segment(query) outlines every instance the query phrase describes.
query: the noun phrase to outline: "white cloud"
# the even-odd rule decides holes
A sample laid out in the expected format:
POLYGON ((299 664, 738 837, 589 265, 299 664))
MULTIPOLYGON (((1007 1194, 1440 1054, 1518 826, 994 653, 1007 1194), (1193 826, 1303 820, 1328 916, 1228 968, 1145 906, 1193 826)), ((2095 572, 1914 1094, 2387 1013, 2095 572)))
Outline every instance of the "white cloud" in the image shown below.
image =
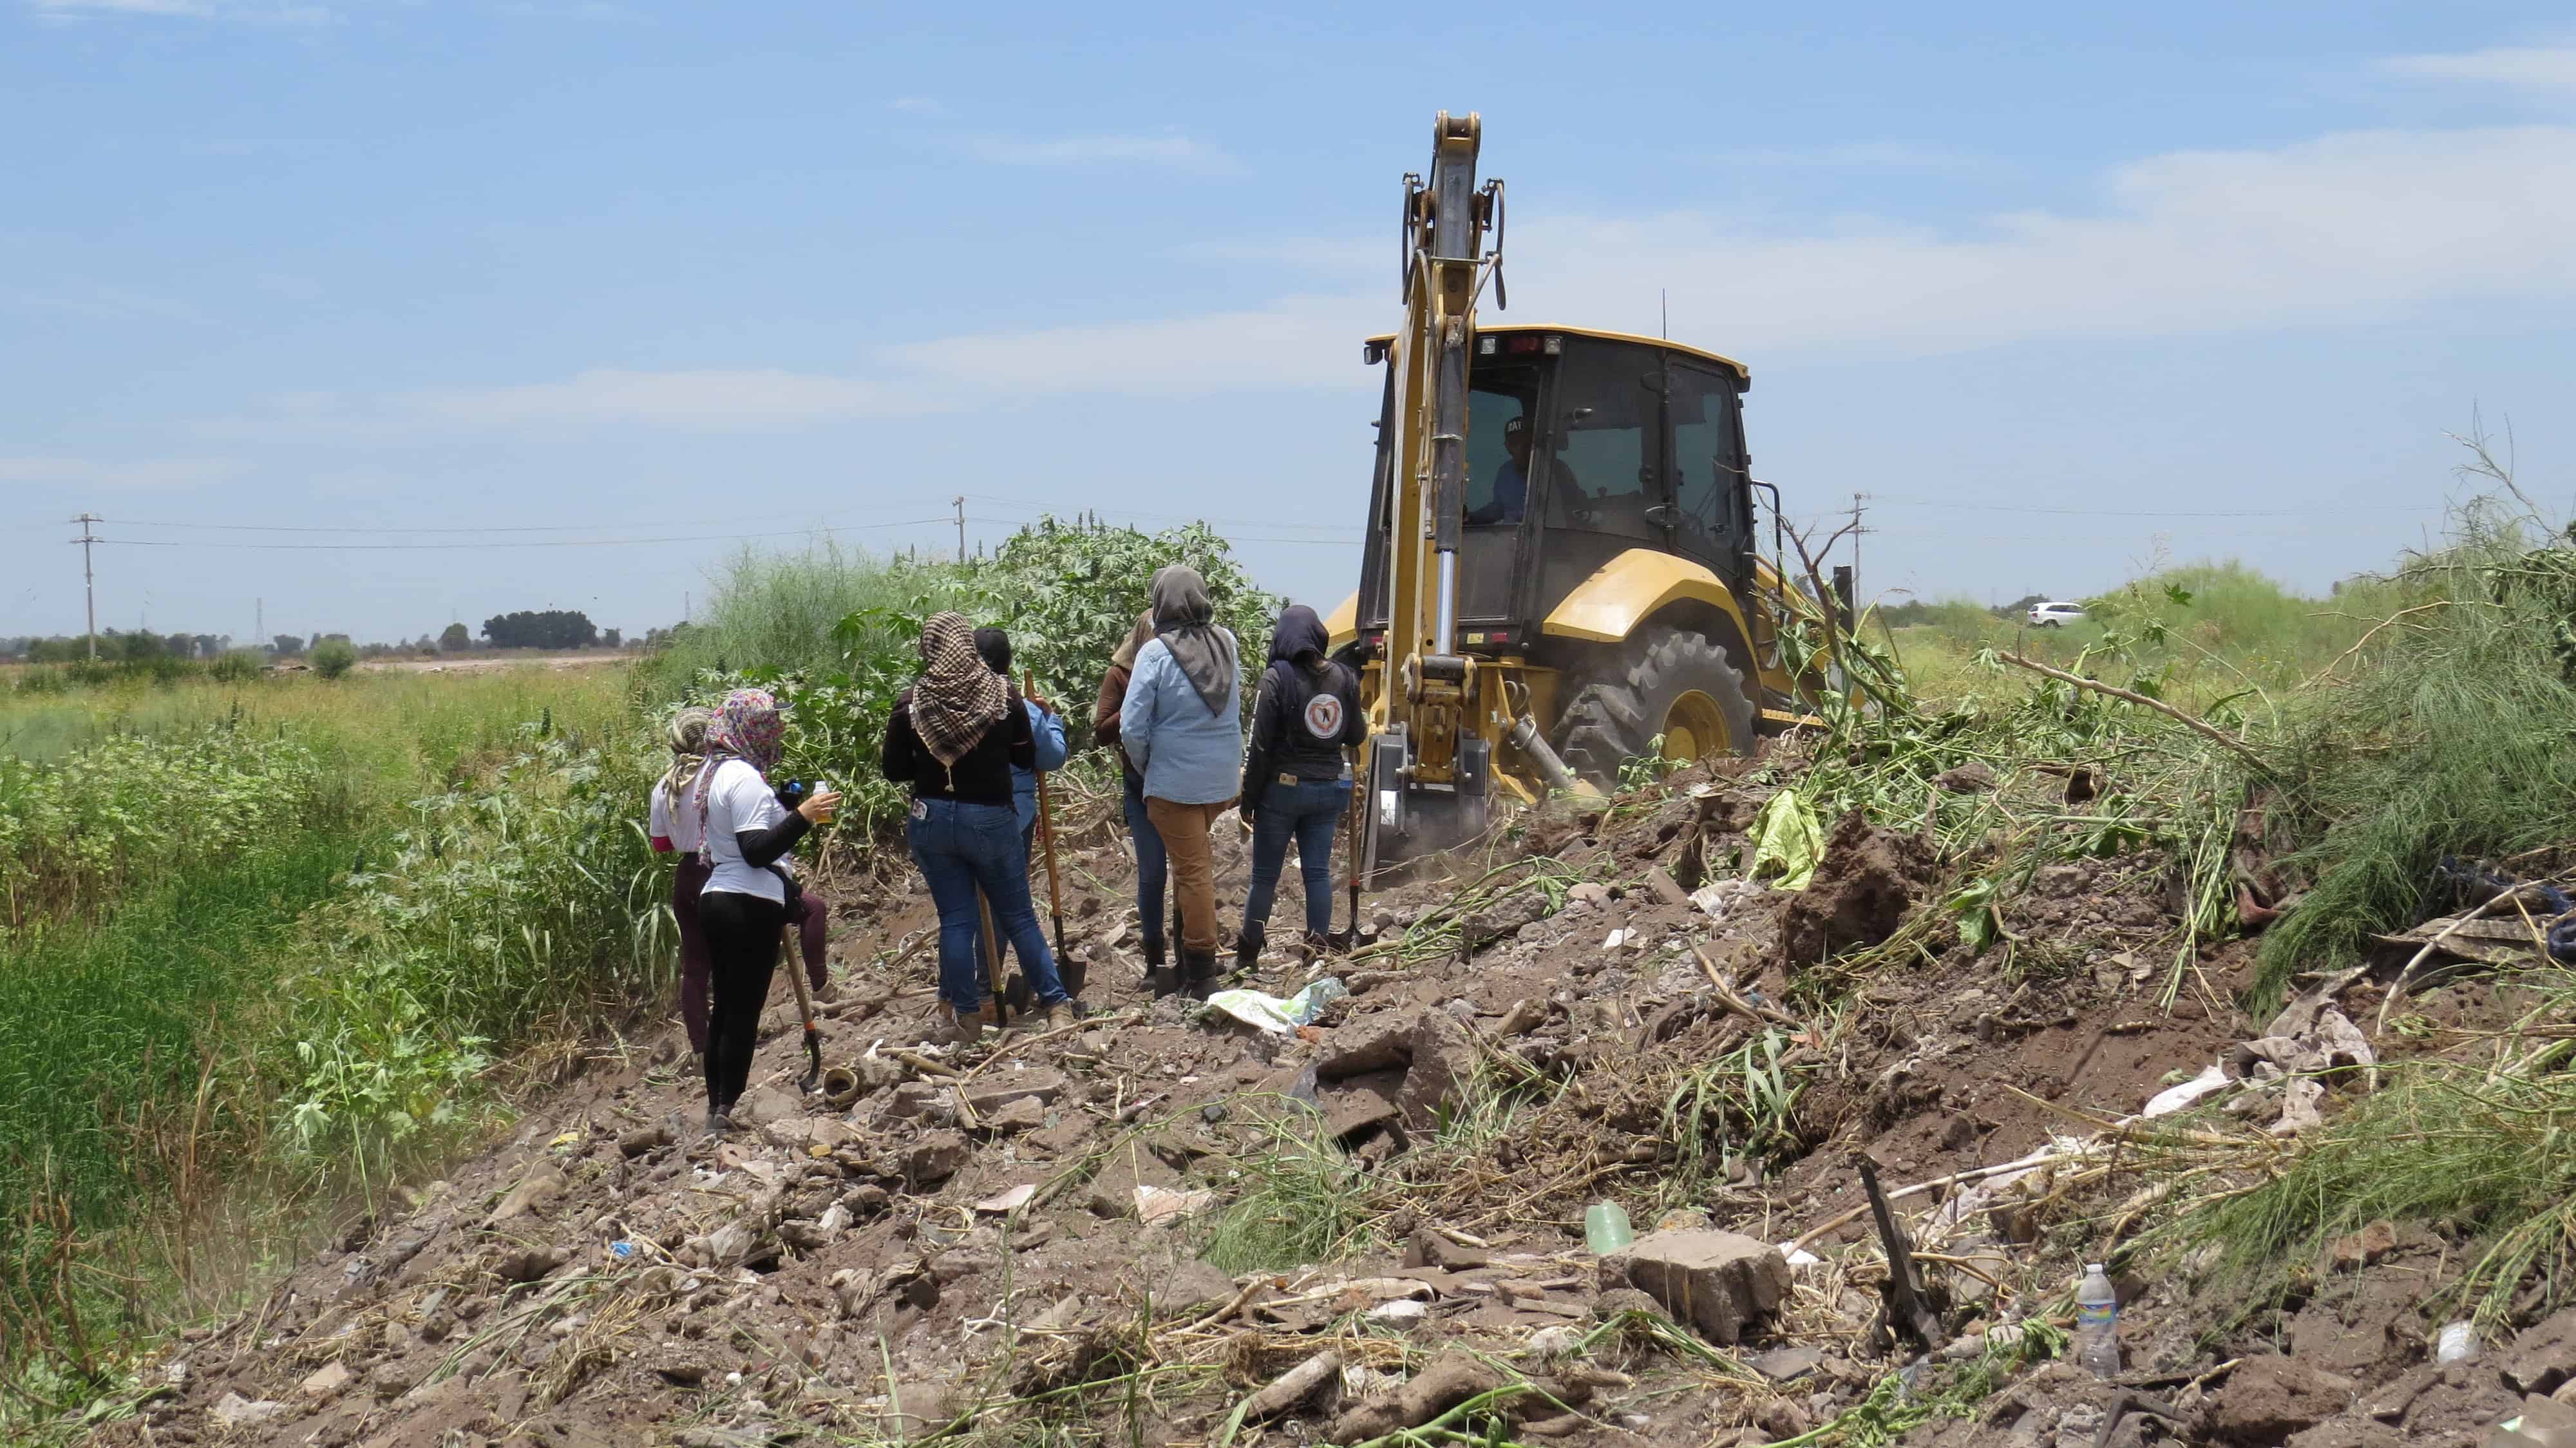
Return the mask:
POLYGON ((214 6, 207 0, 29 0, 31 7, 41 13, 65 15, 82 12, 106 12, 170 16, 211 14, 214 6))
POLYGON ((2540 126, 2452 131, 2346 133, 2277 149, 2172 153, 2118 168, 2102 182, 2103 205, 2086 213, 2009 212, 1960 235, 1882 226, 1803 236, 1739 232, 1723 217, 1687 212, 1645 218, 1529 219, 1515 229, 1514 292, 1545 314, 1651 330, 1658 287, 1669 287, 1678 330, 1726 350, 1926 353, 2039 337, 2215 334, 2289 325, 2367 322, 2447 302, 2576 298, 2576 258, 2558 240, 2576 225, 2576 128, 2540 126))
POLYGON ((0 483, 39 486, 160 489, 190 487, 225 482, 246 472, 245 465, 228 459, 184 458, 121 462, 59 457, 0 457, 0 483))
POLYGON ((1264 387, 1351 384, 1364 381, 1359 342, 1371 329, 1382 330, 1391 322, 1385 301, 1361 297, 1310 296, 1285 298, 1260 308, 1158 320, 1069 326, 1025 332, 965 336, 886 348, 880 355, 885 365, 935 391, 963 395, 1099 392, 1186 394, 1264 387))
MULTIPOLYGON (((2003 213, 1952 233, 1864 222, 1798 232, 1751 230, 1723 213, 1519 217, 1507 269, 1518 309, 1503 318, 1654 332, 1660 290, 1669 290, 1673 335, 1761 364, 1785 356, 1928 356, 2029 339, 2231 334, 2298 325, 2362 325, 2452 304, 2576 302, 2576 253, 2559 240, 2576 230, 2576 127, 2534 126, 2469 130, 2355 132, 2273 149, 2168 153, 2109 171, 2091 209, 2003 213)), ((768 371, 587 371, 564 381, 354 398, 291 399, 276 421, 358 429, 591 425, 712 431, 784 430, 850 419, 985 406, 994 395, 1180 395, 1306 387, 1369 388, 1358 343, 1399 321, 1391 277, 1354 272, 1347 288, 1284 296, 1221 312, 969 334, 875 348, 847 375, 768 371)))
POLYGON ((2419 79, 2533 87, 2576 88, 2576 48, 2546 47, 2500 47, 2462 53, 2413 55, 2391 58, 2383 64, 2392 73, 2419 79))
POLYGON ((203 311, 182 301, 111 287, 72 285, 39 290, 27 289, 0 291, 0 307, 53 313, 99 321, 119 322, 152 321, 195 324, 207 320, 203 311))
POLYGON ((117 15, 216 19, 286 27, 308 27, 327 24, 337 18, 329 5, 288 0, 23 0, 39 19, 63 25, 96 16, 117 15))
POLYGON ((1104 135, 1030 140, 984 137, 968 142, 968 150, 980 159, 1001 164, 1052 167, 1131 164, 1167 166, 1206 171, 1235 170, 1236 163, 1221 149, 1189 137, 1177 135, 1104 135))
POLYGON ((863 379, 772 370, 703 370, 656 372, 600 369, 582 372, 567 380, 488 388, 433 389, 397 394, 372 406, 322 394, 294 400, 294 409, 311 420, 369 426, 432 424, 492 427, 613 424, 695 431, 764 431, 920 409, 924 399, 905 397, 887 385, 863 379))

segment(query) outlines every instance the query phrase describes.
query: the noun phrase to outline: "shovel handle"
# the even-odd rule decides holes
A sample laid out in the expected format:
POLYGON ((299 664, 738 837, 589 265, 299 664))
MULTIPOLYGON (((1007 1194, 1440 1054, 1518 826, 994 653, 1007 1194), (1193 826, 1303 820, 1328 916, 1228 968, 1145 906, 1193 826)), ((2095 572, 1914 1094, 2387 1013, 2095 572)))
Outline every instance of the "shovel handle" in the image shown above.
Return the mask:
POLYGON ((782 926, 781 947, 799 1008, 804 1043, 809 1059, 809 1071, 799 1084, 804 1089, 811 1090, 820 1077, 822 1070, 820 1033, 801 957, 799 935, 796 924, 790 923, 782 926))
MULTIPOLYGON (((1064 952, 1063 927, 1062 922, 1063 912, 1051 796, 1046 771, 1036 771, 1039 812, 1038 827, 1049 889, 1055 948, 1060 957, 1064 952)), ((1032 700, 1036 697, 1033 671, 1024 671, 1024 691, 1032 700)))

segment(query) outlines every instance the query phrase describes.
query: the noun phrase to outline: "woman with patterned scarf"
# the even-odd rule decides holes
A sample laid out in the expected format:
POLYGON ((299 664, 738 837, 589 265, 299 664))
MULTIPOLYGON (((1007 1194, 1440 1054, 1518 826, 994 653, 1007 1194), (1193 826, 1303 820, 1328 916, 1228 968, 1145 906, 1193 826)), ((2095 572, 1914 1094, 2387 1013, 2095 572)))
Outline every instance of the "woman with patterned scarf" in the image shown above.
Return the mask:
POLYGON ((907 839, 940 914, 939 961, 942 1036, 948 1043, 971 1044, 999 1017, 978 970, 978 890, 993 908, 997 929, 1007 938, 1052 1027, 1070 1024, 1074 1014, 1030 897, 1013 802, 1012 767, 1035 769, 1035 745, 1028 712, 1019 707, 1009 683, 986 665, 974 646, 973 627, 960 613, 942 612, 925 620, 919 644, 924 673, 894 703, 881 756, 885 777, 912 790, 907 839))
POLYGON ((697 816, 689 794, 705 764, 705 734, 713 716, 708 709, 693 707, 678 711, 668 725, 668 743, 673 759, 666 773, 655 781, 648 802, 648 834, 654 851, 677 859, 669 902, 679 937, 680 1005, 692 1054, 702 1060, 706 1047, 709 961, 698 913, 699 897, 709 872, 702 858, 697 816))
POLYGON ((707 727, 704 740, 706 763, 699 771, 694 796, 701 857, 709 871, 697 904, 710 962, 711 1004, 704 1064, 711 1134, 730 1129, 730 1111, 746 1087, 757 1033, 788 916, 792 874, 789 852, 811 825, 830 822, 839 794, 817 790, 789 812, 765 779, 778 760, 784 727, 774 698, 762 689, 730 693, 707 727))

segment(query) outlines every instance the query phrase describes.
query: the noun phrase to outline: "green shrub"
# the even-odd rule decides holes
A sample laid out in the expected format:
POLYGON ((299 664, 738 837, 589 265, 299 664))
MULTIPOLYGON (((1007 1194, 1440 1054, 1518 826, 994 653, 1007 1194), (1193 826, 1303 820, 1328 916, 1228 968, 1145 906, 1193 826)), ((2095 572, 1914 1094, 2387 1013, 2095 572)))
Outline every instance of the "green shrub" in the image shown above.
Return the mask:
POLYGON ((332 639, 313 646, 308 657, 313 668, 323 679, 337 679, 348 673, 358 661, 357 649, 344 640, 332 639))
POLYGON ((737 560, 700 626, 690 628, 648 666, 647 691, 662 699, 711 702, 728 689, 752 683, 773 690, 787 709, 783 775, 827 779, 846 793, 845 815, 863 831, 891 823, 908 804, 908 793, 880 777, 875 763, 894 699, 917 678, 919 624, 931 612, 955 608, 981 624, 999 624, 1013 634, 1015 674, 1034 673, 1041 693, 1068 715, 1069 741, 1077 750, 1090 744, 1089 706, 1111 655, 1145 608, 1152 573, 1165 563, 1188 563, 1206 578, 1220 618, 1241 640, 1248 711, 1278 600, 1254 586, 1221 536, 1200 523, 1149 535, 1134 529, 1075 527, 1044 519, 1012 536, 989 559, 963 566, 886 560, 831 547, 771 558, 749 555, 737 560), (858 605, 828 620, 824 612, 839 602, 858 605))
POLYGON ((413 825, 394 837, 392 855, 315 923, 318 944, 305 967, 284 983, 293 1060, 278 1063, 289 1101, 278 1127, 291 1154, 316 1161, 376 1160, 420 1132, 457 1118, 493 1052, 519 1046, 545 1025, 568 1029, 657 996, 669 981, 668 887, 637 821, 653 765, 645 753, 594 749, 527 725, 521 751, 478 784, 418 801, 413 825))
POLYGON ((257 680, 265 674, 266 660, 257 649, 236 649, 227 652, 209 664, 207 673, 218 682, 237 684, 257 680))
POLYGON ((12 929, 63 915, 95 916, 137 886, 243 849, 272 833, 313 828, 341 794, 316 755, 299 741, 257 738, 225 724, 167 737, 114 734, 46 765, 0 755, 0 891, 12 929))

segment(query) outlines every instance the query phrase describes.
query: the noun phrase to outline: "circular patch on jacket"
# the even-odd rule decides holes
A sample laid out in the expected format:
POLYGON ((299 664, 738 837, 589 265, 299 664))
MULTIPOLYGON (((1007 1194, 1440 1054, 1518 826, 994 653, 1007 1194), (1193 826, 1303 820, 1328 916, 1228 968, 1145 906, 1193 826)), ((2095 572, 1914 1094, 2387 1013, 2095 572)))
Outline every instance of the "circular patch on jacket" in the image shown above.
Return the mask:
POLYGON ((1337 739, 1343 727, 1343 704, 1337 693, 1319 692, 1311 698, 1304 710, 1305 723, 1311 735, 1320 740, 1337 739))

